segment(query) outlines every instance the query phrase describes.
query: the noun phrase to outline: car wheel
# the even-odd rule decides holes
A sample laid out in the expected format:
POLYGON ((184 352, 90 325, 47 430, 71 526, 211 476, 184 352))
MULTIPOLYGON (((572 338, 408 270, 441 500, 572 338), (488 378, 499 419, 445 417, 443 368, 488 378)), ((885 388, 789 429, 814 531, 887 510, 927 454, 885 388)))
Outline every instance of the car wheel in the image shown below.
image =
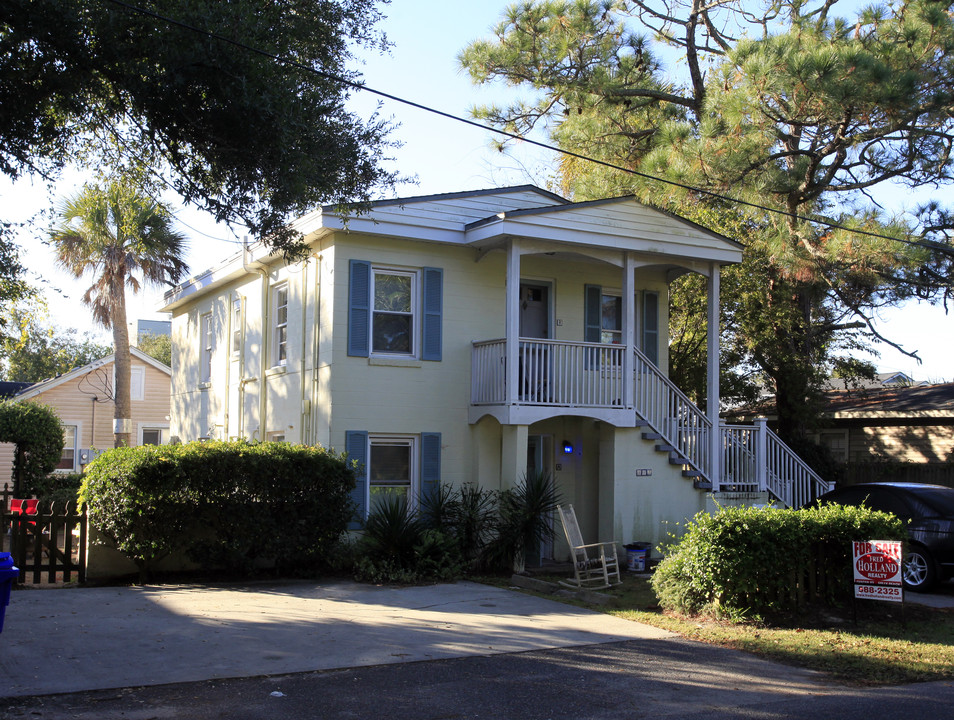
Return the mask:
POLYGON ((906 555, 903 570, 903 580, 906 589, 915 592, 926 592, 933 588, 937 579, 936 569, 933 560, 927 551, 921 547, 915 547, 910 549, 906 555))

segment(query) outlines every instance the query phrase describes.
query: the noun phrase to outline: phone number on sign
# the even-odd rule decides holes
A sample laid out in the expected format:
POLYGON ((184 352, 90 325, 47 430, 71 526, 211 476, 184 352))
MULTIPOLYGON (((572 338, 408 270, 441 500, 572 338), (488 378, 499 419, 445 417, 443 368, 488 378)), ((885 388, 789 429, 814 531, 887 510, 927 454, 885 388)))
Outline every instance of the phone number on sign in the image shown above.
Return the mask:
POLYGON ((855 598, 862 598, 902 601, 902 588, 898 586, 884 586, 862 585, 855 585, 855 598))

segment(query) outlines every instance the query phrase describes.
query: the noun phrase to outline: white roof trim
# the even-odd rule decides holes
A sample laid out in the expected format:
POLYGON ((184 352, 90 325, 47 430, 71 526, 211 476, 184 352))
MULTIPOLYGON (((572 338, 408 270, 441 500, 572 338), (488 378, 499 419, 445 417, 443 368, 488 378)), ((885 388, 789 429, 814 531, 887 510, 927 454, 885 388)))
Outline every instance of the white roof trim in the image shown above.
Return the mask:
MULTIPOLYGON (((104 357, 56 377, 33 385, 11 398, 17 401, 31 399, 45 392, 62 384, 78 378, 104 366, 113 364, 115 360, 115 352, 104 357)), ((130 346, 130 353, 132 357, 149 365, 171 377, 171 368, 149 356, 134 346, 130 346)))

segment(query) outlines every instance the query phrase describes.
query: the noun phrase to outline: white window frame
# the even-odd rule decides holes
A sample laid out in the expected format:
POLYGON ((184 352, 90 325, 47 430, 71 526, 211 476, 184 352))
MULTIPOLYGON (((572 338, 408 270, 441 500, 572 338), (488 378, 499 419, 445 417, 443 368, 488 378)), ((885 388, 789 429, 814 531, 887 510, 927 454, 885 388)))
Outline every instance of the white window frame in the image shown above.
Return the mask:
POLYGON ((285 282, 272 287, 272 309, 271 332, 272 336, 271 351, 271 367, 283 367, 287 365, 288 359, 288 323, 289 301, 289 284, 285 282), (284 309, 284 321, 280 321, 280 309, 284 309), (284 303, 279 304, 279 299, 284 294, 284 303))
MULTIPOLYGON (((81 444, 82 432, 81 423, 72 421, 61 421, 64 432, 64 445, 63 452, 67 451, 66 436, 66 432, 68 428, 73 428, 73 451, 72 466, 68 468, 62 468, 58 467, 54 469, 54 473, 73 473, 78 471, 79 465, 79 457, 81 450, 80 446, 81 444)), ((60 462, 63 460, 62 454, 60 462)))
POLYGON ((380 357, 417 358, 420 351, 420 337, 422 322, 422 313, 420 293, 421 287, 420 270, 413 269, 371 265, 370 307, 369 318, 369 354, 373 357, 380 357), (410 345, 409 352, 392 352, 374 349, 374 319, 377 314, 384 314, 410 316, 411 320, 410 345), (410 312, 397 312, 375 309, 375 289, 378 275, 401 276, 411 278, 410 312))
POLYGON ((277 431, 272 431, 267 433, 266 438, 267 442, 285 442, 286 438, 286 433, 282 430, 277 431))
POLYGON ((199 326, 200 330, 199 334, 200 356, 200 383, 210 383, 212 374, 212 357, 214 350, 214 335, 212 317, 212 312, 201 314, 199 326))
POLYGON ((623 326, 625 313, 622 301, 622 293, 604 289, 601 293, 600 322, 600 343, 604 344, 621 345, 623 341, 623 326), (619 314, 618 318, 619 326, 618 330, 609 330, 603 326, 602 304, 604 298, 613 298, 619 301, 619 314), (612 343, 605 342, 603 338, 604 333, 614 333, 618 338, 618 342, 612 343))
POLYGON ((408 506, 409 510, 417 509, 420 487, 420 470, 419 465, 420 435, 369 434, 367 453, 367 496, 365 506, 369 511, 373 509, 372 490, 375 484, 372 478, 373 474, 373 464, 372 451, 374 446, 400 446, 409 448, 409 467, 408 506))
MULTIPOLYGON (((135 401, 143 401, 145 398, 144 394, 145 378, 145 366, 137 365, 130 365, 130 400, 135 401)), ((112 369, 112 383, 114 388, 117 387, 115 362, 112 369)))
POLYGON ((231 340, 231 354, 234 358, 240 355, 243 347, 244 331, 244 297, 238 296, 232 300, 232 317, 231 340))
POLYGON ((144 434, 148 431, 158 430, 160 433, 160 445, 168 444, 170 435, 169 434, 170 427, 168 423, 140 423, 138 430, 138 445, 140 446, 144 445, 144 434))

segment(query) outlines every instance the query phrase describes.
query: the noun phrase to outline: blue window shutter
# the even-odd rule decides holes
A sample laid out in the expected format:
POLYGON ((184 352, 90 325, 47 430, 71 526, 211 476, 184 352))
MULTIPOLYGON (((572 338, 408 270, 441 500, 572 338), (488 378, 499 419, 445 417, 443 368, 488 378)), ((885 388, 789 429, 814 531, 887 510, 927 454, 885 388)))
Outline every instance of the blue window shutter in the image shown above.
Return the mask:
POLYGON ((602 322, 602 287, 598 285, 588 285, 584 286, 585 293, 584 302, 584 321, 585 325, 584 342, 600 342, 601 338, 602 322))
POLYGON ((369 357, 369 335, 371 304, 371 266, 369 262, 356 260, 350 260, 349 289, 348 330, 348 356, 354 356, 369 357))
MULTIPOLYGON (((584 341, 596 343, 601 342, 602 318, 602 286, 586 284, 584 288, 584 341)), ((588 347, 584 352, 584 369, 599 369, 599 351, 588 347)))
POLYGON ((423 271, 423 338, 422 359, 429 361, 440 361, 442 357, 442 279, 443 273, 442 269, 425 267, 423 271))
POLYGON ((349 530, 361 529, 367 510, 368 469, 367 465, 368 431, 346 431, 345 446, 349 461, 355 461, 357 466, 355 470, 356 483, 351 497, 356 506, 355 514, 348 526, 349 530))
POLYGON ((642 351, 653 364, 658 366, 659 352, 659 293, 654 291, 643 291, 642 334, 642 351))
POLYGON ((441 433, 425 432, 421 434, 421 497, 422 501, 426 498, 434 498, 439 490, 441 475, 441 433))

